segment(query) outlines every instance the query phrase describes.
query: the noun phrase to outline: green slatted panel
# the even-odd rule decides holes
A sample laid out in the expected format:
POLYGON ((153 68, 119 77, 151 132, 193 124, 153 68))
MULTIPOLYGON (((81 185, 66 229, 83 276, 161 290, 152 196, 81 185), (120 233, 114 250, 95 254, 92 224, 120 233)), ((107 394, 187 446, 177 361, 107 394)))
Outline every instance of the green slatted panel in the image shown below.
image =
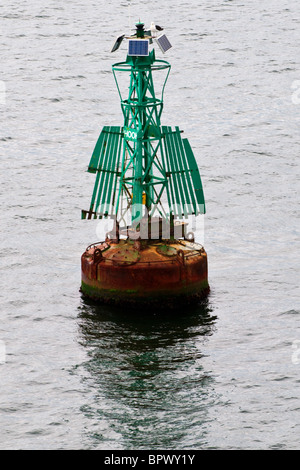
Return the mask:
POLYGON ((175 138, 178 146, 180 150, 181 162, 181 164, 185 172, 186 178, 185 177, 186 187, 186 200, 189 207, 189 208, 193 207, 193 211, 196 215, 197 211, 197 203, 193 185, 191 178, 190 179, 189 168, 187 162, 187 158, 185 158, 185 151, 183 141, 181 137, 179 127, 175 127, 176 131, 175 138))
POLYGON ((88 172, 95 173, 97 170, 99 166, 99 160, 101 160, 101 157, 106 145, 106 141, 107 135, 106 130, 109 129, 105 126, 101 132, 93 152, 88 168, 88 172))
POLYGON ((105 192, 105 199, 102 200, 106 205, 104 208, 104 212, 110 215, 115 215, 114 201, 115 199, 115 189, 120 176, 119 168, 121 152, 123 144, 123 135, 122 128, 115 126, 111 130, 114 135, 114 140, 112 143, 111 153, 108 161, 109 165, 107 168, 107 179, 103 196, 105 192))
MULTIPOLYGON (((113 194, 112 193, 113 184, 115 173, 117 170, 116 162, 118 153, 118 149, 119 145, 120 135, 117 134, 111 151, 111 156, 108 168, 107 178, 106 182, 106 186, 103 193, 107 194, 106 201, 102 201, 105 205, 104 209, 105 213, 109 213, 110 209, 111 202, 113 194)), ((113 127, 111 130, 116 131, 117 127, 113 127)))
POLYGON ((105 213, 103 210, 103 206, 99 207, 102 202, 101 199, 104 193, 105 198, 104 185, 107 178, 107 172, 111 151, 114 141, 114 135, 110 132, 111 128, 109 126, 108 130, 107 141, 104 152, 103 151, 102 161, 99 161, 99 165, 98 170, 101 174, 100 179, 98 186, 98 192, 96 202, 96 210, 99 215, 103 215, 105 213))
MULTIPOLYGON (((92 212, 94 212, 95 208, 95 204, 96 196, 98 191, 99 185, 100 176, 100 172, 97 172, 96 179, 93 191, 92 198, 90 206, 90 213, 88 216, 89 219, 93 218, 92 217, 92 212)), ((94 217, 95 218, 97 218, 95 214, 94 217)))
POLYGON ((121 172, 119 174, 120 168, 120 164, 123 152, 123 148, 124 142, 121 136, 120 135, 119 142, 118 153, 116 157, 116 164, 115 169, 116 173, 114 174, 114 178, 112 186, 113 188, 112 193, 111 206, 112 204, 111 211, 112 213, 114 208, 115 208, 115 210, 114 214, 116 214, 116 207, 117 187, 118 181, 120 180, 121 172))
POLYGON ((108 213, 113 195, 113 183, 115 175, 116 175, 117 167, 116 163, 118 154, 118 150, 120 142, 120 135, 117 130, 119 129, 115 126, 110 128, 113 133, 113 139, 110 146, 107 150, 108 155, 107 158, 107 166, 106 164, 107 171, 103 187, 101 205, 102 203, 103 213, 108 213))
POLYGON ((170 209, 174 206, 174 216, 181 217, 190 214, 194 214, 205 213, 205 206, 204 197, 200 175, 194 155, 187 139, 181 139, 180 131, 177 126, 174 132, 170 127, 162 126, 162 130, 164 137, 164 143, 167 171, 169 175, 167 189, 168 195, 168 199, 171 203, 170 209))
POLYGON ((175 205, 175 195, 173 187, 172 180, 170 180, 171 169, 170 164, 168 145, 167 133, 168 129, 166 126, 162 126, 162 132, 164 139, 164 147, 165 164, 166 168, 165 169, 168 176, 168 182, 166 188, 169 207, 170 208, 175 205))
POLYGON ((187 160, 191 175, 193 183, 194 189, 198 204, 200 205, 198 213, 204 214, 206 211, 205 206, 205 202, 202 184, 199 170, 191 147, 188 139, 182 139, 186 155, 187 160))
POLYGON ((173 155, 174 156, 175 164, 176 169, 181 190, 181 204, 183 209, 183 213, 185 217, 191 212, 190 203, 190 198, 188 189, 187 180, 189 176, 187 169, 184 164, 185 159, 184 157, 184 153, 182 152, 181 139, 179 128, 176 128, 176 132, 172 134, 173 145, 175 151, 173 155))
POLYGON ((170 143, 171 153, 171 160, 173 163, 173 167, 174 171, 173 174, 174 184, 176 185, 178 192, 177 190, 178 197, 176 201, 176 214, 181 218, 183 211, 186 215, 185 193, 183 185, 183 180, 181 172, 182 171, 179 165, 179 161, 175 139, 175 135, 173 133, 169 135, 168 139, 170 143))
POLYGON ((164 135, 164 140, 166 157, 167 165, 167 171, 169 174, 168 185, 170 192, 172 204, 173 207, 169 209, 173 209, 174 216, 181 216, 182 211, 181 210, 181 200, 180 196, 179 187, 180 186, 178 176, 176 172, 172 148, 172 131, 171 127, 162 126, 162 130, 164 135))
POLYGON ((113 215, 114 189, 117 184, 117 180, 120 175, 118 171, 121 149, 123 140, 122 139, 123 134, 121 126, 105 126, 100 135, 94 150, 88 169, 88 171, 93 173, 97 172, 96 178, 89 211, 82 211, 82 218, 95 218, 109 215, 113 215))
MULTIPOLYGON (((168 189, 167 167, 167 161, 165 149, 163 145, 162 146, 162 141, 160 141, 159 148, 160 148, 161 158, 161 164, 164 171, 165 181, 164 185, 163 186, 161 196, 165 191, 167 196, 168 207, 171 207, 172 204, 170 191, 168 189)), ((161 202, 161 198, 160 196, 160 200, 161 202)))

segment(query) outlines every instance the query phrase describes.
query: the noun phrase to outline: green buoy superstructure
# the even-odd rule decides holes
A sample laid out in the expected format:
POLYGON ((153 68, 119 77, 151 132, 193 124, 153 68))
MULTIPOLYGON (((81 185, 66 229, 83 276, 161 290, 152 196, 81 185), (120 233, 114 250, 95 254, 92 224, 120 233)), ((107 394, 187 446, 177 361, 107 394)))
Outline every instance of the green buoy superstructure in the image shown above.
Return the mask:
POLYGON ((187 221, 190 216, 197 216, 205 213, 205 203, 200 173, 190 143, 178 126, 161 125, 164 91, 171 67, 167 61, 155 58, 155 45, 165 53, 172 46, 160 27, 155 27, 145 31, 144 23, 138 22, 133 36, 120 35, 113 47, 112 52, 118 49, 124 40, 128 40, 128 53, 125 61, 112 64, 112 70, 120 97, 123 116, 122 126, 104 125, 96 144, 87 171, 96 175, 89 209, 82 211, 82 219, 113 219, 112 228, 103 241, 90 243, 81 257, 81 291, 84 296, 103 302, 120 305, 140 305, 176 306, 195 303, 207 296, 209 292, 207 257, 204 247, 194 239, 194 233, 190 231, 187 221), (154 74, 163 74, 162 86, 158 97, 155 91, 154 74), (119 79, 126 80, 127 96, 122 96, 119 79))

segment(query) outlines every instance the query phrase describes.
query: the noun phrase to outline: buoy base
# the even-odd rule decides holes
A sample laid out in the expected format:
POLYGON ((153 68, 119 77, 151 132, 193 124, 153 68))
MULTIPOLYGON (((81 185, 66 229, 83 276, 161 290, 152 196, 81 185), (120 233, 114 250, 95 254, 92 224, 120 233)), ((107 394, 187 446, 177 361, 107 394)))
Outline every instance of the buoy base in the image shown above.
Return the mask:
POLYGON ((130 305, 171 307, 196 303, 207 296, 209 292, 209 288, 207 272, 207 256, 203 247, 199 244, 185 240, 158 240, 136 241, 128 239, 127 240, 99 242, 88 246, 81 258, 82 275, 81 290, 83 295, 100 302, 118 305, 130 305))

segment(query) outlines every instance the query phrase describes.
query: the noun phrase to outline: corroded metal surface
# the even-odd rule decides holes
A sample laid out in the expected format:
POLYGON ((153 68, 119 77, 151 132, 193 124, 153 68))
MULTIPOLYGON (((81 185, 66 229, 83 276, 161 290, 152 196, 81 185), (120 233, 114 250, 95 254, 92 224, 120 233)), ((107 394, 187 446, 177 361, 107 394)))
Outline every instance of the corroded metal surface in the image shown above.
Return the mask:
POLYGON ((82 256, 82 283, 81 290, 84 295, 103 301, 115 303, 148 303, 154 302, 165 303, 194 301, 207 295, 209 288, 207 277, 207 257, 204 248, 198 244, 183 240, 170 240, 139 242, 135 242, 131 240, 120 240, 119 244, 113 241, 102 242, 90 245, 82 256))

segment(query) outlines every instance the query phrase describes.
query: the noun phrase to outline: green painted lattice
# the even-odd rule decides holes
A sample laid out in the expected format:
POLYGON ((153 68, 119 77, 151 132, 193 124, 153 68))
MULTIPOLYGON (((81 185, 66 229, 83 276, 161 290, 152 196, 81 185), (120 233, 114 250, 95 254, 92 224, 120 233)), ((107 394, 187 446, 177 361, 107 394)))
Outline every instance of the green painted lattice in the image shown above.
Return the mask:
POLYGON ((116 72, 128 72, 130 75, 128 96, 123 100, 117 80, 124 120, 124 127, 112 126, 105 126, 102 130, 89 163, 88 172, 97 173, 89 210, 82 210, 82 218, 100 218, 109 216, 121 221, 126 211, 132 210, 132 223, 137 223, 146 212, 151 215, 159 214, 168 219, 171 215, 178 219, 193 214, 197 215, 205 212, 205 203, 200 174, 195 158, 188 140, 181 137, 181 132, 178 127, 161 126, 160 120, 163 107, 163 92, 170 68, 168 62, 155 60, 154 49, 148 57, 128 57, 126 62, 115 64, 113 70, 116 79, 116 72), (167 70, 167 76, 163 85, 161 98, 157 98, 155 91, 152 72, 156 70, 167 70))

